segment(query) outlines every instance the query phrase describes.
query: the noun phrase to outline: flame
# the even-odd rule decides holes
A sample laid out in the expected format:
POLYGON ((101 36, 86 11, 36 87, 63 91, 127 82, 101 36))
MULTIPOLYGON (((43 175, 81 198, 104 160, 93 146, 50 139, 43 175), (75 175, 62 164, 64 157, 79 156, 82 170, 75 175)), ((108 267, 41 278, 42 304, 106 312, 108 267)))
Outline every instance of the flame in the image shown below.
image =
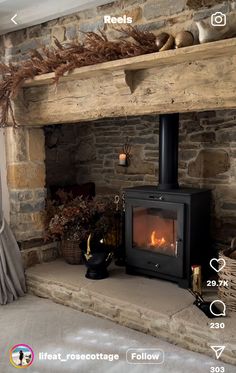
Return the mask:
POLYGON ((166 241, 164 237, 160 238, 161 239, 157 238, 157 234, 156 231, 153 231, 151 235, 151 241, 150 245, 153 246, 162 246, 166 244, 166 241))

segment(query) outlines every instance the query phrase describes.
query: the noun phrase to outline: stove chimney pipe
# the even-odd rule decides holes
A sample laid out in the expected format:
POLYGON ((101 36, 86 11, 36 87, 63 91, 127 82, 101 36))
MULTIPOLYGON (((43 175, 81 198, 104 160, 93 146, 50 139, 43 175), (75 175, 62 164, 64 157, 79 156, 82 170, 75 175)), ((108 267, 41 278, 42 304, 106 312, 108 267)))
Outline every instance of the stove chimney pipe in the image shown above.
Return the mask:
POLYGON ((173 114, 166 114, 160 115, 159 138, 159 182, 158 189, 161 190, 175 189, 179 188, 178 179, 178 153, 179 131, 179 113, 173 114))

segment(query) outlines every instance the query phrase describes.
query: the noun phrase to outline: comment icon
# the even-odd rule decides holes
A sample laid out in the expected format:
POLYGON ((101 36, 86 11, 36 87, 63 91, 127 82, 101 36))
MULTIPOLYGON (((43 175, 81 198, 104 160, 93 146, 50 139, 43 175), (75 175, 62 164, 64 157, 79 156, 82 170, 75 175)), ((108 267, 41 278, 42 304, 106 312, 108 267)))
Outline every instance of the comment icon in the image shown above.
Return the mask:
POLYGON ((225 303, 220 300, 214 300, 210 305, 209 307, 210 311, 214 316, 219 317, 225 317, 226 315, 226 307, 225 303))

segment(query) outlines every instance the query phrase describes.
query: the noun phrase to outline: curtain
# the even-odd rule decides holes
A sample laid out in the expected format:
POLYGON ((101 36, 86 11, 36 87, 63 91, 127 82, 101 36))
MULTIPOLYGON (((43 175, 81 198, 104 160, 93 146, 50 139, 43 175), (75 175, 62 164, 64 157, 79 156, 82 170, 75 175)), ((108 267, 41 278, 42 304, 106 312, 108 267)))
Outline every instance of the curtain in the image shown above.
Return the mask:
POLYGON ((11 230, 8 225, 3 216, 2 209, 2 198, 1 177, 0 173, 0 304, 3 305, 13 301, 24 295, 26 291, 25 279, 23 265, 21 256, 20 251, 15 238, 11 230))

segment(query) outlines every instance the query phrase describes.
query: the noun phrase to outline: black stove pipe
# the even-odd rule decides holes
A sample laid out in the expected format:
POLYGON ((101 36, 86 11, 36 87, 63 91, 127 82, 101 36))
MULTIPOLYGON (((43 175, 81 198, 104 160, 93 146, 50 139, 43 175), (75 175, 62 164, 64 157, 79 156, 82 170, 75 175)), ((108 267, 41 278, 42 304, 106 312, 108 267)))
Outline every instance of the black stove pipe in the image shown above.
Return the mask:
POLYGON ((173 114, 166 114, 160 115, 159 138, 159 182, 158 189, 161 190, 175 189, 179 188, 178 179, 178 154, 179 132, 179 113, 173 114))

